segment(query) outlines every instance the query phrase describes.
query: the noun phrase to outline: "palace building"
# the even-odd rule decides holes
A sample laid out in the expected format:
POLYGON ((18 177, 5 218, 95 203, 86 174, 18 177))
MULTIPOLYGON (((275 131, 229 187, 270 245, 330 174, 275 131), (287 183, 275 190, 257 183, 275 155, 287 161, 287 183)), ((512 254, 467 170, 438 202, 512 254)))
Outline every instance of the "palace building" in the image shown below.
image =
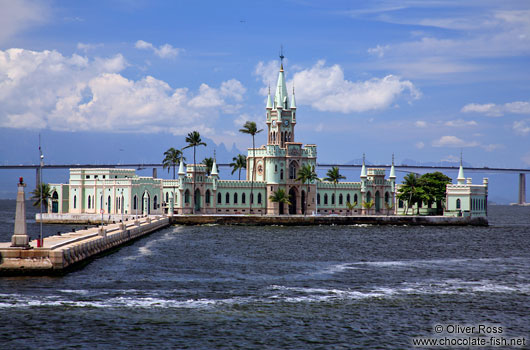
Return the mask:
MULTIPOLYGON (((359 182, 343 182, 335 183, 322 181, 306 184, 296 180, 299 169, 305 165, 317 166, 317 145, 305 144, 296 141, 297 110, 294 89, 289 97, 282 61, 279 72, 274 97, 269 91, 266 108, 265 121, 268 143, 258 148, 248 148, 246 180, 224 180, 219 177, 215 160, 210 175, 203 164, 180 164, 177 179, 164 179, 136 176, 134 169, 70 169, 70 184, 50 184, 52 196, 50 203, 51 213, 89 214, 224 214, 249 214, 252 202, 252 213, 264 215, 294 215, 311 214, 366 215, 370 214, 387 215, 394 214, 396 210, 396 177, 393 163, 387 179, 385 169, 365 168, 364 159, 359 182), (274 202, 269 198, 281 188, 289 197, 289 205, 274 202)), ((454 200, 452 195, 447 198, 452 208, 454 200)))

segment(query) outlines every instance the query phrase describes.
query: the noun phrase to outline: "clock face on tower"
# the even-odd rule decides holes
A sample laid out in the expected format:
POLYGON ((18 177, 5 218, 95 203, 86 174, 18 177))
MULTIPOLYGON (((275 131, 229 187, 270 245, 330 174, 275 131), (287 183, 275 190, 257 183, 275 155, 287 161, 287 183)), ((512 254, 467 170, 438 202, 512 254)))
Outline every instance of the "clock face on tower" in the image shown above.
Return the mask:
POLYGON ((284 122, 284 126, 288 126, 289 125, 289 121, 288 120, 284 120, 283 124, 284 122))
POLYGON ((273 120, 272 122, 272 126, 276 126, 276 120, 273 120))

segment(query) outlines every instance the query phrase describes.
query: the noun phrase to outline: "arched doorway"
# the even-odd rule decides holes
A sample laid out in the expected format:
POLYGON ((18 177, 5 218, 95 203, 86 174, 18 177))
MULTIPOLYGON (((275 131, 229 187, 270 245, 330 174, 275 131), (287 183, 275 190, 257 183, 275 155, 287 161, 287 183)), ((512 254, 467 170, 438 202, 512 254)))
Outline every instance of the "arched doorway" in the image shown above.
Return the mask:
POLYGON ((376 212, 380 212, 381 207, 380 198, 380 192, 378 191, 376 191, 375 196, 375 210, 376 212))
POLYGON ((296 210, 297 194, 295 187, 292 187, 289 191, 289 199, 290 203, 289 208, 289 214, 296 214, 296 210))
POLYGON ((305 216, 306 210, 306 196, 305 191, 302 190, 301 193, 301 208, 302 214, 304 214, 305 216))
POLYGON ((198 189, 196 189, 194 197, 195 204, 194 202, 195 207, 195 211, 198 212, 200 211, 201 195, 200 190, 198 189))
POLYGON ((58 199, 58 195, 56 191, 54 191, 52 195, 52 213, 58 213, 58 203, 59 205, 58 199))

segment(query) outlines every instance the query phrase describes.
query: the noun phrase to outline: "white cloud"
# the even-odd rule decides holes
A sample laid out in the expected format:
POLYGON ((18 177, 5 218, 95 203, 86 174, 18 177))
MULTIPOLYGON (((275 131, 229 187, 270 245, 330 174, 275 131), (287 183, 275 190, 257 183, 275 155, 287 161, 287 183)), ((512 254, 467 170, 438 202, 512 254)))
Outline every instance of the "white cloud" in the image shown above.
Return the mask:
POLYGON ((517 102, 512 102, 499 105, 491 103, 485 104, 477 104, 473 103, 465 105, 462 109, 461 112, 467 113, 474 112, 483 114, 487 116, 497 117, 502 116, 507 113, 512 114, 530 114, 530 103, 523 101, 515 101, 517 102))
POLYGON ((423 128, 427 127, 427 123, 424 121, 419 120, 415 122, 414 125, 419 128, 423 128))
POLYGON ((370 48, 366 51, 370 54, 378 56, 380 58, 382 58, 384 56, 385 50, 386 50, 390 47, 387 45, 384 46, 378 45, 374 48, 370 48))
MULTIPOLYGON (((421 94, 410 81, 402 80, 395 76, 389 75, 383 78, 373 78, 369 80, 355 82, 345 79, 343 71, 339 65, 325 66, 325 62, 320 60, 313 67, 295 73, 293 78, 296 89, 296 95, 297 103, 309 105, 320 111, 325 111, 346 113, 385 109, 407 92, 412 99, 418 99, 421 94)), ((292 85, 292 80, 287 84, 292 85)))
POLYGON ((135 44, 135 47, 138 49, 148 50, 152 50, 155 54, 161 58, 174 58, 180 53, 181 49, 175 48, 168 44, 161 45, 158 49, 151 43, 142 40, 138 40, 135 44))
POLYGON ((485 151, 490 152, 494 151, 495 150, 505 148, 505 146, 501 144, 489 144, 487 145, 481 145, 480 147, 484 149, 485 151))
POLYGON ((445 157, 440 160, 442 162, 456 162, 460 161, 460 158, 456 156, 453 155, 449 155, 445 157))
POLYGON ((32 26, 42 24, 48 21, 50 16, 50 10, 46 2, 40 2, 24 0, 19 0, 15 1, 11 0, 0 0, 0 43, 3 43, 20 32, 32 26))
POLYGON ((269 86, 271 87, 271 94, 274 94, 275 90, 275 86, 278 78, 279 65, 277 60, 272 60, 265 63, 261 61, 257 64, 253 74, 257 76, 257 78, 261 80, 264 85, 259 91, 261 95, 267 95, 269 86))
POLYGON ((515 133, 520 135, 525 136, 529 134, 530 132, 530 119, 524 119, 526 120, 514 121, 513 125, 513 129, 515 133))
POLYGON ((435 147, 475 147, 479 145, 477 142, 468 142, 461 139, 455 136, 442 136, 440 139, 432 141, 432 145, 435 147))
POLYGON ((5 51, 0 50, 0 126, 14 128, 48 128, 54 130, 78 131, 83 130, 114 132, 149 132, 168 131, 177 134, 185 134, 191 129, 199 129, 206 135, 216 134, 211 124, 219 116, 219 109, 226 107, 236 112, 237 106, 230 104, 241 100, 245 89, 238 80, 225 81, 217 88, 202 84, 198 92, 193 93, 184 88, 174 89, 165 82, 148 76, 138 80, 130 80, 119 74, 128 64, 120 54, 109 58, 97 58, 92 60, 75 54, 70 57, 64 56, 56 51, 45 51, 39 52, 20 49, 10 49, 5 51))
POLYGON ((103 46, 105 46, 101 43, 97 44, 83 43, 79 42, 77 45, 77 49, 81 51, 87 52, 103 46))
POLYGON ((422 141, 418 142, 415 144, 415 147, 419 149, 423 149, 425 146, 424 142, 420 142, 422 141))
POLYGON ((478 125, 476 121, 472 120, 468 121, 466 121, 462 119, 459 119, 455 120, 446 121, 445 126, 461 128, 463 127, 476 126, 478 125))

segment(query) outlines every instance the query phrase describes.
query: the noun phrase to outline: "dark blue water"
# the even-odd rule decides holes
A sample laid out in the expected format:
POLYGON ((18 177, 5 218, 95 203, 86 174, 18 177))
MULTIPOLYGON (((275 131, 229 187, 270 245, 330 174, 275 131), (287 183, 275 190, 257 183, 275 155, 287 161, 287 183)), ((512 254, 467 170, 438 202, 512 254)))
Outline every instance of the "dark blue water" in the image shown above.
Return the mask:
MULTIPOLYGON (((440 323, 476 324, 485 323, 503 325, 506 336, 530 336, 530 208, 491 206, 490 227, 410 227, 394 226, 302 227, 235 227, 221 226, 173 227, 159 231, 112 254, 95 260, 84 268, 62 277, 0 278, 0 345, 6 349, 109 348, 186 349, 294 349, 411 348, 411 337, 432 335, 432 325, 440 323)), ((0 201, 0 219, 1 241, 7 241, 12 233, 14 201, 0 201)), ((66 227, 48 226, 46 232, 53 233, 66 227)))

